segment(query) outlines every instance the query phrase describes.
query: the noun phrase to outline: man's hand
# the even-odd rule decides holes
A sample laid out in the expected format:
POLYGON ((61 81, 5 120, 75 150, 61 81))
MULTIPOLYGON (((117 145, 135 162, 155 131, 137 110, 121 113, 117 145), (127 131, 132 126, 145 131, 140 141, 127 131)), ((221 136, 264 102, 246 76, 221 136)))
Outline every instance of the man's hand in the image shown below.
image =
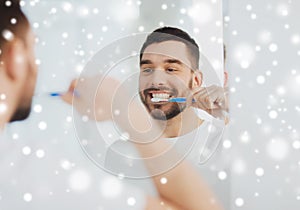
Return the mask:
MULTIPOLYGON (((72 81, 66 94, 62 95, 62 99, 69 104, 73 104, 77 111, 83 115, 88 116, 91 120, 101 121, 108 120, 112 119, 112 104, 116 102, 114 97, 117 91, 122 91, 118 88, 120 84, 118 81, 110 77, 105 77, 104 79, 102 75, 98 75, 93 77, 88 77, 77 79, 72 81)), ((118 92, 118 95, 123 95, 121 94, 118 92)))
POLYGON ((227 90, 224 88, 219 86, 213 85, 212 86, 195 88, 191 93, 187 99, 187 105, 190 106, 201 109, 207 112, 215 117, 219 117, 223 118, 223 117, 219 115, 222 115, 223 111, 228 111, 228 105, 227 90))

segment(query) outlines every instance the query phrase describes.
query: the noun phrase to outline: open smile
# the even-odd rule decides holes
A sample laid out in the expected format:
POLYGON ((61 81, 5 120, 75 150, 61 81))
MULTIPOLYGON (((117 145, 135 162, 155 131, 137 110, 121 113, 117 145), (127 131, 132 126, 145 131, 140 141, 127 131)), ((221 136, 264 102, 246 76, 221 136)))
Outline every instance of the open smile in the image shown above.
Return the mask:
POLYGON ((159 104, 167 103, 169 99, 173 97, 173 96, 170 92, 162 91, 149 91, 148 93, 151 101, 152 103, 159 104))

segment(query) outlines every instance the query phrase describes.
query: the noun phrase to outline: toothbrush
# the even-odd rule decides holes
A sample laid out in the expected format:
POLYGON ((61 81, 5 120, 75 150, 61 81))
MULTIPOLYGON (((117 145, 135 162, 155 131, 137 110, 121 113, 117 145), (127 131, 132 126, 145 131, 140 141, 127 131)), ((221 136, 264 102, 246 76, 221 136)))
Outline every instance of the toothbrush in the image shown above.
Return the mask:
POLYGON ((56 97, 62 96, 64 93, 65 92, 48 92, 44 93, 37 93, 33 95, 36 97, 41 97, 45 96, 56 97))
MULTIPOLYGON (((58 97, 63 95, 67 92, 49 92, 47 93, 43 93, 37 94, 34 96, 43 96, 58 97)), ((79 95, 77 91, 74 91, 74 95, 76 96, 80 96, 79 95)))
POLYGON ((61 96, 65 93, 61 92, 51 92, 47 94, 50 95, 48 96, 55 97, 61 96))
MULTIPOLYGON (((152 98, 151 101, 154 102, 171 102, 184 103, 186 102, 186 98, 180 97, 176 98, 165 99, 159 98, 152 98)), ((192 102, 195 102, 195 99, 193 99, 192 102)))

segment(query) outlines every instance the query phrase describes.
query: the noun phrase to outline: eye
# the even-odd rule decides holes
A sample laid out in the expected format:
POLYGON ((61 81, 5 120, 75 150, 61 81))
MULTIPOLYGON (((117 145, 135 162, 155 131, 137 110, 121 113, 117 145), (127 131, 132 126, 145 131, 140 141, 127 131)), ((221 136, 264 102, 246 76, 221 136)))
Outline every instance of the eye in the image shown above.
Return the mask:
POLYGON ((142 70, 142 72, 147 73, 149 73, 153 71, 153 69, 151 68, 146 68, 142 70))
POLYGON ((165 71, 170 72, 176 72, 177 70, 173 68, 167 68, 167 70, 165 71))

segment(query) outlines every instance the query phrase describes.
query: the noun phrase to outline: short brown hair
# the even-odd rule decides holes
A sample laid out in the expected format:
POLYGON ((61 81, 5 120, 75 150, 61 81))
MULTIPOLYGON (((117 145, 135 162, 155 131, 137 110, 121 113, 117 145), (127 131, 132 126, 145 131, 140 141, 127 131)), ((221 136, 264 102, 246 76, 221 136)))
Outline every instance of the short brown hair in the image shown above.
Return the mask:
POLYGON ((150 34, 149 34, 140 51, 140 62, 142 59, 142 57, 145 50, 148 46, 154 43, 158 43, 171 40, 178 41, 184 43, 188 49, 189 53, 190 53, 192 66, 193 70, 197 70, 199 67, 199 60, 200 58, 199 47, 195 40, 193 38, 192 39, 188 33, 178 28, 172 27, 163 27, 155 30, 150 34))
POLYGON ((3 36, 3 32, 6 30, 10 31, 13 35, 21 40, 26 44, 25 39, 27 31, 29 28, 29 22, 24 13, 22 12, 20 4, 20 0, 0 0, 0 48, 1 50, 7 41, 3 36))

